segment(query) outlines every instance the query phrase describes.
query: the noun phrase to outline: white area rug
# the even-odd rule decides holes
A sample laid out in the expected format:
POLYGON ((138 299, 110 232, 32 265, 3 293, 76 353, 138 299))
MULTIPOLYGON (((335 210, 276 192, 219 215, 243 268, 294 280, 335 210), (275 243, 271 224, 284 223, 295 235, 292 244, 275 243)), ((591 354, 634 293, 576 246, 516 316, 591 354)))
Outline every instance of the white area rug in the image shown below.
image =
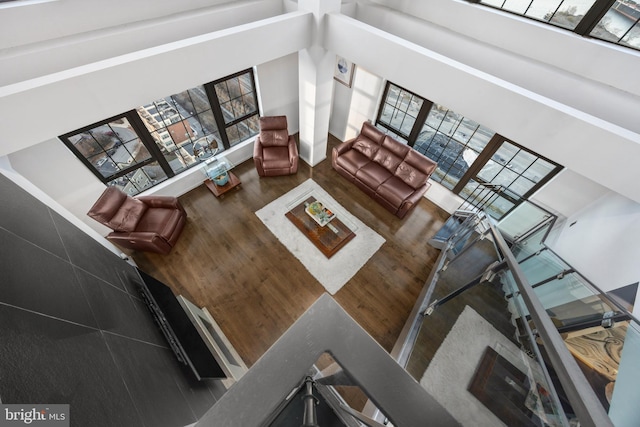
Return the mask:
POLYGON ((385 239, 367 226, 357 218, 348 212, 329 195, 325 190, 312 180, 309 179, 289 192, 257 211, 256 214, 267 227, 278 239, 307 269, 324 287, 333 296, 367 261, 384 243, 385 239), (340 251, 328 259, 307 239, 285 215, 292 203, 310 191, 339 217, 346 218, 358 227, 355 231, 356 237, 345 245, 340 251))
POLYGON ((516 367, 523 372, 528 373, 527 365, 534 362, 522 352, 516 346, 469 306, 467 305, 431 361, 427 370, 420 381, 421 385, 464 426, 473 427, 487 427, 504 426, 505 424, 478 400, 467 389, 487 346, 492 348, 516 367))

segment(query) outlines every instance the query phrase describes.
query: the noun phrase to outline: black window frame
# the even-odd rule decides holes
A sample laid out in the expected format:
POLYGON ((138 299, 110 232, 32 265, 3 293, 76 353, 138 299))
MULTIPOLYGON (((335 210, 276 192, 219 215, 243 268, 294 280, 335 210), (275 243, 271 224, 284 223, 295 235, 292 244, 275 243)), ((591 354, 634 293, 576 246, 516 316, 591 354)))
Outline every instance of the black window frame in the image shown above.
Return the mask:
MULTIPOLYGON (((414 149, 419 135, 425 124, 431 109, 435 102, 430 100, 391 81, 387 81, 378 109, 375 122, 376 127, 382 128, 392 134, 397 135, 404 139, 408 145, 414 149), (392 85, 405 92, 422 99, 422 105, 411 130, 408 134, 387 124, 381 120, 385 103, 392 85)), ((496 153, 505 142, 513 145, 517 148, 533 155, 555 166, 555 168, 532 186, 529 190, 517 198, 510 195, 512 190, 503 192, 500 195, 514 204, 514 208, 537 191, 562 170, 563 166, 537 153, 495 132, 479 155, 451 190, 455 194, 460 194, 467 184, 472 180, 482 184, 487 184, 477 175, 496 153)))
MULTIPOLYGON (((640 26, 640 18, 637 19, 624 34, 615 41, 604 38, 591 34, 598 24, 607 13, 615 4, 618 0, 596 0, 580 20, 575 28, 571 29, 551 21, 562 5, 562 2, 553 13, 549 20, 544 20, 485 3, 480 0, 467 0, 467 2, 502 11, 506 13, 549 25, 568 31, 572 32, 583 37, 591 38, 634 50, 640 50, 640 47, 635 47, 621 42, 629 32, 636 26, 640 26)), ((506 4, 506 0, 504 0, 502 4, 506 4)), ((531 0, 530 7, 534 0, 531 0)))
POLYGON ((237 144, 231 144, 228 135, 227 130, 253 116, 261 116, 257 90, 255 82, 255 77, 252 67, 217 80, 207 83, 203 85, 206 93, 209 99, 213 114, 219 129, 222 142, 225 149, 226 150, 237 144), (216 85, 238 77, 249 72, 251 82, 255 95, 256 108, 255 112, 249 112, 227 123, 224 117, 220 101, 215 90, 216 85))
MULTIPOLYGON (((110 183, 156 161, 168 179, 194 168, 201 166, 204 160, 197 161, 176 172, 171 166, 140 116, 136 108, 127 111, 64 134, 58 137, 83 164, 102 182, 106 185, 111 185, 110 183), (70 138, 81 133, 85 133, 100 126, 106 125, 121 119, 126 119, 150 155, 149 159, 135 163, 130 166, 105 176, 90 162, 88 158, 75 147, 70 138)), ((249 68, 233 74, 202 85, 210 105, 224 150, 228 149, 254 136, 257 132, 244 139, 239 141, 235 144, 231 144, 227 134, 227 129, 253 116, 261 117, 260 106, 253 68, 249 68), (215 85, 248 73, 255 98, 255 111, 250 111, 228 123, 225 122, 220 102, 215 90, 215 85)), ((133 194, 138 194, 165 180, 165 178, 148 187, 144 188, 133 194)))

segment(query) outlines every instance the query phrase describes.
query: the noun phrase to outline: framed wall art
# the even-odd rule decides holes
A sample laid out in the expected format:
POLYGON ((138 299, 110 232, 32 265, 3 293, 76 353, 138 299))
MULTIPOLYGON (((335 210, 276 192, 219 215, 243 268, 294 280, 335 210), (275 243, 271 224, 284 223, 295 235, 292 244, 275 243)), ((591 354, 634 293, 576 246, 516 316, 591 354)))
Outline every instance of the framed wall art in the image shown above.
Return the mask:
POLYGON ((353 77, 355 68, 355 64, 351 62, 340 56, 336 56, 336 61, 334 71, 334 79, 341 83, 350 88, 352 85, 353 77))

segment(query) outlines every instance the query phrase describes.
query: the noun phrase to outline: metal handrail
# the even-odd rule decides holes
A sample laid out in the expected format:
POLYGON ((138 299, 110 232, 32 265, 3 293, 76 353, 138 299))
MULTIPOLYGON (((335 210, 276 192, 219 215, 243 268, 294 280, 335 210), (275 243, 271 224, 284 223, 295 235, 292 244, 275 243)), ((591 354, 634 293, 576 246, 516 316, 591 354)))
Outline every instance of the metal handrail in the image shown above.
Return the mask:
MULTIPOLYGON (((496 195, 503 193, 506 187, 500 184, 488 184, 478 183, 477 187, 466 197, 460 207, 465 206, 470 206, 479 210, 483 210, 485 206, 487 206, 489 202, 485 200, 486 196, 479 201, 485 203, 473 203, 469 201, 476 192, 480 193, 485 190, 493 190, 497 189, 494 194, 496 195), (478 189, 482 189, 482 190, 478 192, 478 189)), ((495 195, 490 195, 490 198, 494 196, 495 195)))
POLYGON ((610 297, 596 285, 590 280, 584 276, 565 260, 561 257, 543 241, 544 248, 550 252, 564 263, 571 270, 585 280, 589 286, 593 288, 594 291, 608 299, 606 300, 617 308, 631 320, 640 325, 640 320, 632 313, 627 310, 624 306, 614 299, 610 297))
POLYGON ((495 191, 495 195, 498 195, 508 193, 513 194, 521 202, 525 201, 530 203, 550 216, 557 217, 556 215, 551 212, 547 209, 532 201, 517 194, 510 190, 502 184, 493 184, 477 183, 477 187, 466 197, 460 207, 461 210, 463 206, 471 206, 479 210, 484 210, 489 203, 488 202, 480 206, 473 203, 469 202, 469 200, 476 192, 480 193, 485 190, 490 190, 495 191), (482 189, 479 191, 477 190, 482 189))
POLYGON ((489 221, 489 226, 493 237, 505 260, 523 299, 535 324, 538 333, 546 345, 545 349, 553 367, 574 410, 580 420, 581 426, 594 427, 614 427, 612 422, 576 361, 569 351, 551 319, 526 278, 520 266, 503 237, 493 224, 489 221))

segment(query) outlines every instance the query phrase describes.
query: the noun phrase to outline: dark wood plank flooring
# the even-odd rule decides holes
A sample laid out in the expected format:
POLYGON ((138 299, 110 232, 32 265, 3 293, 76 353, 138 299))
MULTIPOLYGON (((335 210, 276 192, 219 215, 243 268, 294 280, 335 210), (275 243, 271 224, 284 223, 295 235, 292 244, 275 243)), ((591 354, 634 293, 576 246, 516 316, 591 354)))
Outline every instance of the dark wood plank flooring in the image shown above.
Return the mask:
POLYGON ((242 187, 219 200, 203 185, 180 197, 190 218, 177 245, 168 256, 145 253, 134 253, 133 258, 141 269, 169 285, 178 294, 183 294, 197 305, 207 307, 248 366, 252 365, 303 312, 323 293, 324 289, 304 267, 259 220, 254 212, 311 177, 345 208, 384 237, 387 241, 367 263, 333 298, 389 352, 392 348, 440 251, 428 245, 428 239, 436 233, 449 215, 425 198, 404 221, 395 217, 334 171, 330 163, 330 148, 340 142, 330 136, 328 158, 312 169, 302 161, 296 175, 283 177, 259 178, 250 159, 233 169, 242 182, 242 187))

